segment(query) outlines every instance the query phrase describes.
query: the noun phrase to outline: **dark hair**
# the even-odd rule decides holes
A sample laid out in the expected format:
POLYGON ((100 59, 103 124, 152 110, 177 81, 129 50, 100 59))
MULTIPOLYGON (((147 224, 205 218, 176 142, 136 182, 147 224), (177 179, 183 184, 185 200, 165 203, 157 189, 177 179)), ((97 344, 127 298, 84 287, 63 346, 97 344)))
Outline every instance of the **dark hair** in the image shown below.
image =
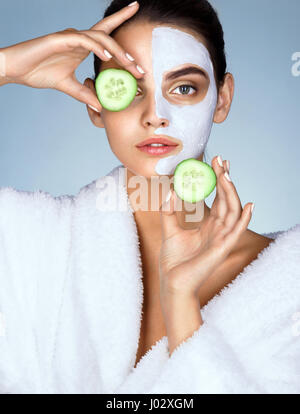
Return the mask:
MULTIPOLYGON (((218 88, 223 82, 226 71, 226 63, 224 37, 222 26, 219 20, 217 13, 207 0, 139 0, 139 9, 131 18, 127 20, 110 33, 112 37, 120 28, 135 21, 143 20, 148 22, 161 24, 162 23, 167 23, 189 29, 199 34, 204 38, 214 67, 215 77, 218 88)), ((131 0, 112 0, 105 12, 103 18, 110 16, 129 4, 131 0)), ((94 54, 94 67, 95 75, 94 82, 100 71, 101 65, 101 59, 94 54)))

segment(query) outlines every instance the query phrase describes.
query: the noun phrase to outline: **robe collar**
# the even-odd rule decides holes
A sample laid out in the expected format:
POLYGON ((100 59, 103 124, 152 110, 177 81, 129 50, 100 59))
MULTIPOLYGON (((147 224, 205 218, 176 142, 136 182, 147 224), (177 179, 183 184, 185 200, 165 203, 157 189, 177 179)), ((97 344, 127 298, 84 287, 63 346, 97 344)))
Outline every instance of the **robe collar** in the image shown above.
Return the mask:
POLYGON ((124 379, 133 367, 136 359, 141 325, 143 295, 142 266, 138 233, 132 209, 127 194, 125 177, 126 171, 123 165, 119 165, 108 174, 83 187, 76 198, 74 220, 74 240, 76 253, 74 270, 80 282, 81 301, 80 306, 85 325, 84 330, 88 336, 89 346, 95 359, 98 373, 102 380, 98 387, 103 392, 111 393, 124 379))

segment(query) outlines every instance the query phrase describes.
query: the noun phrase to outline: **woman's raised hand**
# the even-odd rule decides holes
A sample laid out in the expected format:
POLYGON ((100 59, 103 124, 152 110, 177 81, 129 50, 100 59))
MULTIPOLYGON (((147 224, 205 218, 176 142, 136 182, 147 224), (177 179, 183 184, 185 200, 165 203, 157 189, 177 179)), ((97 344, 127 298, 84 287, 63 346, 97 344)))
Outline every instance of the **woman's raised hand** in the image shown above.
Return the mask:
POLYGON ((212 166, 217 177, 216 195, 208 217, 204 219, 200 226, 191 230, 184 229, 179 225, 175 209, 175 200, 176 194, 173 190, 169 201, 170 209, 161 208, 162 242, 159 263, 161 299, 173 296, 191 298, 197 297, 203 283, 226 258, 236 245, 241 236, 247 228, 252 215, 251 209, 252 203, 247 203, 243 209, 234 184, 226 179, 226 171, 224 165, 220 166, 216 156, 212 161, 212 166))
POLYGON ((75 71, 81 62, 92 52, 105 62, 111 59, 103 51, 108 51, 119 65, 123 66, 137 78, 144 76, 138 71, 136 63, 126 57, 126 52, 109 34, 122 23, 134 15, 138 9, 138 3, 132 6, 128 6, 98 22, 88 30, 78 30, 70 28, 0 49, 5 65, 5 83, 14 83, 21 84, 35 88, 51 88, 63 92, 84 103, 101 110, 101 105, 95 94, 86 86, 81 84, 75 77, 75 71))

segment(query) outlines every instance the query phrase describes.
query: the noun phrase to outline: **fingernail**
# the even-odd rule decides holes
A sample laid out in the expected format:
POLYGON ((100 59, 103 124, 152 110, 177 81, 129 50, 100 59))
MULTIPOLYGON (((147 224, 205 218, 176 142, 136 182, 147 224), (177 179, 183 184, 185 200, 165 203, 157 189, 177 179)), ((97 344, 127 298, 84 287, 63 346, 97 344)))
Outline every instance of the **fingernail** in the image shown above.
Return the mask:
POLYGON ((227 168, 229 172, 230 166, 230 161, 229 160, 225 161, 227 162, 227 168))
POLYGON ((166 203, 170 200, 172 193, 172 192, 170 189, 169 191, 166 198, 165 203, 166 203))
POLYGON ((126 57, 131 61, 134 61, 134 59, 130 54, 126 53, 126 57))
POLYGON ((131 3, 127 6, 131 7, 129 6, 133 6, 138 3, 137 2, 137 1, 135 1, 131 3))
POLYGON ((223 164, 221 156, 218 156, 217 159, 220 166, 221 167, 223 167, 223 164))
POLYGON ((224 175, 226 179, 230 182, 232 181, 229 176, 227 172, 226 171, 224 175))
POLYGON ((100 113, 100 111, 94 107, 88 104, 89 107, 93 110, 99 113, 100 113))
POLYGON ((251 213, 253 213, 254 208, 255 204, 253 202, 251 208, 251 213))
POLYGON ((108 58, 112 58, 112 55, 105 49, 104 48, 104 53, 108 58))
POLYGON ((145 74, 145 73, 142 68, 138 65, 136 66, 138 71, 143 74, 145 74))

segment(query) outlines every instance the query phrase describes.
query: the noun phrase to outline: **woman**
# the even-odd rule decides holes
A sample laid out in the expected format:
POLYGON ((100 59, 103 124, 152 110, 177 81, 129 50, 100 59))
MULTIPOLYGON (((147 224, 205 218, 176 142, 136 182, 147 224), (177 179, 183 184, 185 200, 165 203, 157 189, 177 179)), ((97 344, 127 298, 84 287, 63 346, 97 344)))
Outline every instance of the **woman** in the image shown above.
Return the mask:
POLYGON ((0 392, 73 393, 223 393, 299 392, 298 343, 291 330, 292 316, 299 308, 300 226, 272 235, 260 235, 247 229, 252 214, 250 202, 242 208, 235 186, 229 176, 229 164, 216 156, 211 163, 217 177, 216 197, 211 209, 203 203, 203 216, 192 224, 186 221, 187 211, 178 212, 175 207, 178 200, 173 190, 168 198, 162 188, 152 191, 151 180, 162 175, 171 180, 178 157, 190 154, 202 161, 212 122, 223 123, 229 112, 234 90, 233 76, 226 72, 223 31, 215 12, 206 0, 161 2, 150 0, 128 5, 128 1, 119 0, 111 3, 103 19, 86 32, 69 29, 2 49, 2 61, 5 65, 0 84, 18 83, 33 87, 57 89, 87 104, 90 118, 96 127, 105 128, 112 150, 122 163, 108 174, 82 188, 77 196, 52 197, 46 193, 29 193, 3 188, 0 193, 1 225, 1 310, 7 328, 1 339, 0 376, 0 392), (138 95, 129 107, 119 112, 110 112, 101 107, 95 91, 95 80, 86 79, 83 86, 75 80, 74 71, 91 50, 95 55, 95 78, 102 69, 117 68, 129 70, 138 80, 138 95), (138 145, 158 132, 168 138, 174 146, 171 157, 140 152, 138 145), (146 200, 146 208, 136 209, 134 183, 137 177, 143 177, 146 185, 141 187, 140 199, 146 200), (186 69, 188 63, 198 69, 167 81, 164 76, 176 69, 186 69), (118 209, 104 209, 104 196, 117 196, 118 209), (201 130, 201 148, 189 145, 201 130), (199 105, 199 122, 193 124, 195 105, 199 105), (159 210, 152 209, 153 198, 158 198, 159 210), (122 177, 123 165, 127 175, 122 177), (205 107, 207 95, 211 98, 205 107))

